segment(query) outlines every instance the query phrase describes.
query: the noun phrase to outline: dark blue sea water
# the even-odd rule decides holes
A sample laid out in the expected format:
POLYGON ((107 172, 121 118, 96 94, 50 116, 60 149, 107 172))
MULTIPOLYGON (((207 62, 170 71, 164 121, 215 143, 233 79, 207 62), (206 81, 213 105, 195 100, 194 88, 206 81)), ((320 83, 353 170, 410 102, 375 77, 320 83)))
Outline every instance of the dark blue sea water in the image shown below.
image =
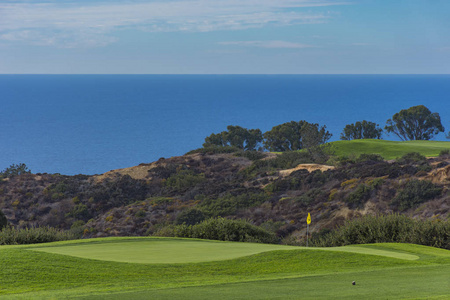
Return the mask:
MULTIPOLYGON (((14 163, 26 163, 34 173, 95 174, 157 160, 161 157, 181 155, 190 150, 201 147, 205 137, 212 133, 226 130, 226 126, 231 124, 251 128, 259 128, 264 132, 279 124, 293 120, 305 120, 327 126, 328 130, 333 133, 333 140, 337 140, 345 125, 364 119, 375 122, 384 127, 386 120, 402 109, 421 104, 440 114, 444 126, 450 131, 450 75, 0 75, 0 171, 14 163)), ((441 133, 434 139, 445 140, 445 136, 441 133)), ((395 140, 394 136, 383 135, 385 139, 395 140)))

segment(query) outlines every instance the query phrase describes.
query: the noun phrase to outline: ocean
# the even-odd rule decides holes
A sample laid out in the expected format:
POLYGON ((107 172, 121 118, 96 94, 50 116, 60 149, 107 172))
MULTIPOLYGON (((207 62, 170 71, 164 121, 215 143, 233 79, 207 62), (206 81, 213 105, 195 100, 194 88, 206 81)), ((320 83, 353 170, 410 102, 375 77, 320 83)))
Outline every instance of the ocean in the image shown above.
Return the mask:
MULTIPOLYGON (((450 75, 0 75, 0 171, 13 164, 25 163, 33 173, 88 174, 99 174, 114 169, 129 167, 154 161, 160 158, 182 155, 193 149, 200 148, 206 136, 226 130, 227 125, 237 125, 247 128, 260 128, 264 133, 276 125, 291 121, 304 120, 326 126, 333 135, 332 140, 338 140, 345 125, 364 120, 375 122, 384 127, 386 120, 402 109, 423 104, 433 112, 439 112, 446 131, 450 131, 450 75)), ((396 140, 395 136, 383 134, 383 139, 396 140)), ((434 140, 447 140, 441 132, 434 140)))

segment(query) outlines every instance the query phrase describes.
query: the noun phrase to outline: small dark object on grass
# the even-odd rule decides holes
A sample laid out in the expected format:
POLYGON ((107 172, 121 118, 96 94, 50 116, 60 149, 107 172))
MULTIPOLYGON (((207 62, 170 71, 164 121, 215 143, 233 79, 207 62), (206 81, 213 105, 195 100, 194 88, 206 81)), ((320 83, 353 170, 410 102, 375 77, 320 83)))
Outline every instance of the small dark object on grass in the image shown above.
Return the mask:
POLYGON ((353 280, 352 285, 356 285, 356 282, 354 281, 353 280))

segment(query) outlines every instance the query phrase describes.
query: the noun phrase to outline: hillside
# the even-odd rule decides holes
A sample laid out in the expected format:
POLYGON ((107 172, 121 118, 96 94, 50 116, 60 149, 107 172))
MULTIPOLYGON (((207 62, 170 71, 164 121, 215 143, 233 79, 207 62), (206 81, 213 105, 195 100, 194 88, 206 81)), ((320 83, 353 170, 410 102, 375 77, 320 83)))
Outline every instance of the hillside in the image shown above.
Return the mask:
MULTIPOLYGON (((219 216, 244 219, 274 232, 287 243, 301 242, 305 236, 307 212, 311 212, 312 219, 311 232, 326 231, 342 224, 345 220, 367 214, 384 214, 396 212, 423 219, 448 219, 450 207, 450 155, 445 155, 426 159, 419 156, 388 161, 370 155, 360 159, 334 159, 335 166, 319 164, 305 154, 293 152, 277 155, 269 153, 211 153, 201 151, 192 154, 164 159, 148 164, 108 172, 99 176, 46 174, 25 174, 0 181, 0 207, 10 223, 20 228, 31 226, 49 226, 80 231, 86 237, 125 236, 151 235, 166 225, 184 223, 193 224, 207 218, 219 216)), ((410 143, 415 151, 418 143, 410 143)))

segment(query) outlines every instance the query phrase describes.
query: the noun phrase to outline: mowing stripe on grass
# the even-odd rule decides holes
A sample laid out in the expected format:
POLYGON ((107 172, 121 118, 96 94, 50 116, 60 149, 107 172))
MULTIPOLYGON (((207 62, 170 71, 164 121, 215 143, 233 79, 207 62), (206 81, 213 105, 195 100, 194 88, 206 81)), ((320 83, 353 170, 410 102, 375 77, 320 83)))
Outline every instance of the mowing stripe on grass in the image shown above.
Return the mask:
POLYGON ((319 248, 315 248, 313 249, 324 250, 335 251, 348 252, 364 254, 384 256, 389 257, 407 260, 415 260, 419 259, 419 256, 405 253, 403 252, 387 250, 377 249, 361 246, 344 246, 342 247, 319 248))

